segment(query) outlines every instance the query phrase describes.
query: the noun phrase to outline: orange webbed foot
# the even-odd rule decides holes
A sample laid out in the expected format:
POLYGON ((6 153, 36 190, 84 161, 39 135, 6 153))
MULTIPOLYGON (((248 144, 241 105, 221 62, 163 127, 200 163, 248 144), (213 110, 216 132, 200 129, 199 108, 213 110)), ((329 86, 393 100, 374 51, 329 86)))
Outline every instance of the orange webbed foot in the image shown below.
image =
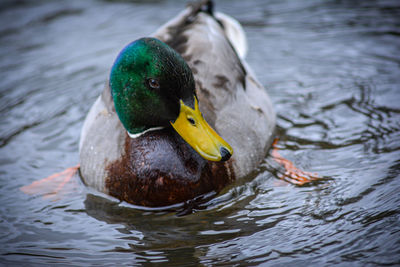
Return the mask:
POLYGON ((301 186, 320 179, 317 173, 312 173, 304 171, 298 168, 289 160, 282 157, 279 152, 279 148, 277 147, 278 139, 277 137, 272 144, 272 157, 276 162, 284 167, 285 171, 286 172, 278 174, 279 178, 287 182, 297 185, 301 186))
POLYGON ((56 173, 50 176, 34 182, 29 185, 24 186, 19 189, 26 194, 33 195, 41 195, 45 198, 49 198, 57 196, 64 187, 71 179, 76 173, 81 165, 78 165, 68 168, 62 172, 56 173))

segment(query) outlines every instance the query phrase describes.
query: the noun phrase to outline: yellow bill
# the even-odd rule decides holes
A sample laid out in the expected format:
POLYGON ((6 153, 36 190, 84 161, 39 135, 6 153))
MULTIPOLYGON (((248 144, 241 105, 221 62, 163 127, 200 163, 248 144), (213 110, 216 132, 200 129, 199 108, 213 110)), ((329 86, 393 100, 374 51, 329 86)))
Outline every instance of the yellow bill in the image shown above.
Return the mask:
POLYGON ((227 161, 233 153, 233 148, 215 132, 204 119, 199 109, 197 99, 195 96, 195 108, 193 109, 184 104, 182 100, 180 102, 180 113, 175 122, 171 124, 181 137, 197 152, 205 159, 213 161, 227 161))

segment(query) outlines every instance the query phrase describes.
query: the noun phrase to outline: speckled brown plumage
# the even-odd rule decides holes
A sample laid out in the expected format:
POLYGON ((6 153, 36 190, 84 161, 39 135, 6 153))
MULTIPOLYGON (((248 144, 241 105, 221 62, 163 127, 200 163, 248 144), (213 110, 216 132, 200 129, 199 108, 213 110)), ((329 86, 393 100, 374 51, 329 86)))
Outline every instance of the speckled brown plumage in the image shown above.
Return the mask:
POLYGON ((111 163, 107 167, 107 173, 106 186, 110 195, 129 203, 146 206, 165 206, 181 202, 212 191, 219 191, 234 179, 232 169, 229 162, 210 162, 205 160, 200 156, 174 131, 170 128, 149 132, 137 138, 133 139, 126 135, 124 153, 121 159, 111 163))

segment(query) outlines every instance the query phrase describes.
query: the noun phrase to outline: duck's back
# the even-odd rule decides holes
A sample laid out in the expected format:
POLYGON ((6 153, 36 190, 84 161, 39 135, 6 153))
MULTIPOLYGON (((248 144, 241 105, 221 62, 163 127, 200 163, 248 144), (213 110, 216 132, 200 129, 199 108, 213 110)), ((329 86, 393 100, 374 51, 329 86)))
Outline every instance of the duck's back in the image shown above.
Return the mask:
POLYGON ((211 126, 235 149, 232 158, 236 178, 244 177, 256 168, 265 156, 268 149, 272 142, 272 138, 275 127, 275 114, 270 100, 263 86, 258 82, 249 66, 238 55, 243 56, 243 42, 244 34, 237 35, 239 39, 232 39, 236 36, 226 32, 242 32, 239 23, 231 25, 234 20, 223 14, 213 15, 209 13, 196 10, 201 8, 194 6, 186 9, 174 20, 157 31, 155 36, 168 44, 181 54, 192 70, 196 81, 196 89, 202 113, 211 126))

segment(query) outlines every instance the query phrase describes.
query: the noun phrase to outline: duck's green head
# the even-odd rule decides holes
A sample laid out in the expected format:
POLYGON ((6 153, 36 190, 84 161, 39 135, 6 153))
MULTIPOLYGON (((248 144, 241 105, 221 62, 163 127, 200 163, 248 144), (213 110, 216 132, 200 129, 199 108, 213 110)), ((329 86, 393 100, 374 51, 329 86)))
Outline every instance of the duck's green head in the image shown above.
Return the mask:
POLYGON ((206 122, 199 111, 197 99, 195 93, 195 84, 192 72, 182 57, 166 44, 155 38, 143 38, 129 44, 121 51, 112 68, 110 76, 110 87, 116 111, 122 124, 131 136, 138 134, 155 127, 173 127, 182 137, 188 143, 202 156, 207 160, 220 161, 229 159, 233 151, 229 144, 222 139, 206 122))

